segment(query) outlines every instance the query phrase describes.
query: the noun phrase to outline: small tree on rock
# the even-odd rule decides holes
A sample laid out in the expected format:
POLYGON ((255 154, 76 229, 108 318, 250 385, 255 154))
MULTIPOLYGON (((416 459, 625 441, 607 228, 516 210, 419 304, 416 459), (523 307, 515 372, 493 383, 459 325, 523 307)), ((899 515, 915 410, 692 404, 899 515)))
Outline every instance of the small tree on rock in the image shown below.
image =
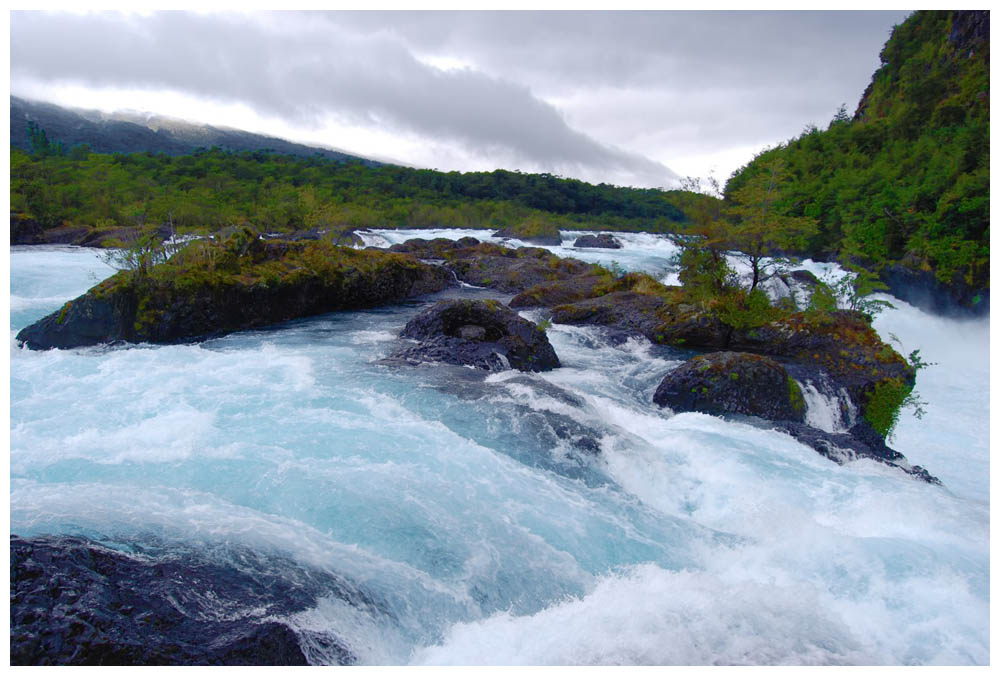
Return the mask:
POLYGON ((733 253, 747 262, 751 269, 752 277, 748 291, 752 293, 780 261, 775 258, 790 250, 803 249, 810 236, 816 232, 817 226, 815 219, 788 215, 785 192, 786 175, 784 161, 779 158, 763 164, 760 171, 728 197, 731 205, 726 213, 734 219, 724 236, 733 253))

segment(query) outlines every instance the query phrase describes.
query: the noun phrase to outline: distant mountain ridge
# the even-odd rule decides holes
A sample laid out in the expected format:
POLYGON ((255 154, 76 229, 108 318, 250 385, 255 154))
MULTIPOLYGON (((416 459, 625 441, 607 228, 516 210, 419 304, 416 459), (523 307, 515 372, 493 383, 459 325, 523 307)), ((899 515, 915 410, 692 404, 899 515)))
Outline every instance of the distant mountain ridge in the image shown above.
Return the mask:
POLYGON ((161 152, 170 155, 185 155, 198 148, 218 147, 229 151, 269 151, 302 157, 319 156, 340 162, 358 162, 371 167, 382 166, 382 162, 331 149, 295 143, 282 139, 229 128, 194 123, 152 114, 133 112, 106 113, 95 110, 74 109, 10 96, 10 142, 13 146, 30 152, 28 121, 35 122, 53 142, 61 142, 66 148, 87 143, 95 153, 161 152))

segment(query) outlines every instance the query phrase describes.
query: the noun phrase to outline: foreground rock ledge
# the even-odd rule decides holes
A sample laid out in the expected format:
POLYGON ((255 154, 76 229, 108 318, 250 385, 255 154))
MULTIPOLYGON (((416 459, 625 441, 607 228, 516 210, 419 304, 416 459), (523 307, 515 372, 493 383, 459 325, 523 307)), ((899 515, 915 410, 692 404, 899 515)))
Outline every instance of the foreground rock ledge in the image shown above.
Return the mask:
MULTIPOLYGON (((279 619, 314 607, 318 597, 331 593, 364 613, 373 607, 372 601, 332 575, 302 568, 291 562, 242 551, 240 567, 202 558, 188 551, 130 555, 82 538, 55 536, 24 538, 12 535, 10 539, 10 656, 12 665, 306 665, 308 659, 300 644, 300 637, 279 619)), ((309 642, 343 665, 357 660, 336 636, 307 632, 309 642)))
POLYGON ((16 341, 32 349, 73 348, 123 341, 128 342, 174 343, 207 338, 332 311, 370 308, 441 290, 455 283, 449 271, 402 255, 370 250, 361 251, 318 241, 263 241, 246 229, 223 242, 195 241, 167 261, 146 268, 120 272, 55 312, 19 332, 16 341))
POLYGON ((459 300, 439 301, 409 321, 401 333, 401 337, 421 341, 418 345, 396 354, 392 359, 413 363, 434 362, 471 366, 493 372, 511 368, 523 371, 545 371, 561 366, 558 358, 545 333, 534 324, 522 318, 514 311, 495 300, 459 300))

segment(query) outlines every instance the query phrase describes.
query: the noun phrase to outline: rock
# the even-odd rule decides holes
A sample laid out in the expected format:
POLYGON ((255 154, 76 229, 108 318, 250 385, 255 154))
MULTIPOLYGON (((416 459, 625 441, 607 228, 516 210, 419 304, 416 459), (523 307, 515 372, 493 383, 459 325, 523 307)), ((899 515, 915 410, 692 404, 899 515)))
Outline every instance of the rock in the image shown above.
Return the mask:
MULTIPOLYGON (((814 274, 806 270, 794 270, 789 272, 775 275, 774 279, 782 285, 795 308, 799 310, 807 309, 815 291, 822 283, 814 274)), ((779 294, 779 298, 786 297, 779 294)))
POLYGON ((552 223, 530 218, 515 225, 505 227, 493 233, 493 237, 506 238, 514 238, 525 242, 549 246, 559 246, 562 240, 557 226, 552 223))
POLYGON ((770 358, 754 354, 730 352, 717 352, 694 357, 665 376, 654 394, 653 401, 660 406, 667 406, 676 411, 698 411, 711 414, 747 414, 771 420, 805 421, 805 403, 800 389, 781 364, 770 358))
POLYGON ((921 267, 919 261, 904 259, 902 263, 886 266, 880 274, 880 279, 888 288, 888 293, 927 312, 952 317, 979 317, 988 315, 990 302, 989 289, 978 288, 971 286, 957 274, 952 284, 946 285, 938 281, 933 271, 927 267, 921 267))
POLYGON ((608 272, 598 265, 585 263, 576 259, 559 257, 542 248, 530 247, 510 248, 490 243, 480 243, 473 238, 467 237, 456 241, 442 238, 431 240, 416 238, 388 248, 392 252, 408 254, 420 260, 443 261, 442 265, 453 273, 456 279, 471 285, 491 288, 507 293, 517 294, 541 284, 581 277, 608 276, 608 272))
POLYGON ((412 363, 427 362, 441 362, 495 371, 512 368, 524 371, 544 371, 559 367, 559 361, 544 332, 501 303, 490 300, 447 300, 438 302, 409 321, 401 333, 401 337, 420 341, 419 345, 395 354, 393 359, 412 363))
POLYGON ((605 274, 572 276, 566 279, 543 282, 533 286, 514 297, 509 304, 511 308, 543 307, 551 307, 585 300, 600 294, 609 281, 609 276, 605 274))
POLYGON ((929 474, 927 470, 918 465, 910 465, 903 455, 888 447, 883 440, 869 425, 862 423, 857 424, 847 433, 834 433, 820 430, 803 423, 780 421, 776 427, 829 459, 841 464, 864 458, 870 459, 897 468, 914 477, 935 485, 941 485, 940 480, 929 474))
POLYGON ((16 340, 32 349, 67 349, 121 341, 133 331, 127 319, 134 315, 134 309, 116 307, 114 302, 124 303, 131 302, 127 296, 99 296, 89 293, 64 305, 60 311, 49 315, 21 330, 17 335, 16 340))
MULTIPOLYGON (((36 537, 28 539, 11 535, 11 627, 10 656, 12 665, 306 665, 308 660, 294 631, 277 619, 313 607, 319 597, 330 592, 361 608, 368 607, 356 593, 343 593, 341 581, 326 573, 298 569, 291 562, 268 559, 265 565, 258 565, 254 553, 241 558, 240 568, 204 560, 189 552, 129 555, 76 537, 36 537)), ((355 663, 355 657, 332 634, 310 635, 310 641, 319 641, 324 653, 337 655, 341 664, 355 663)))
POLYGON ((553 309, 552 321, 558 323, 582 325, 596 325, 603 326, 626 335, 655 336, 659 327, 665 322, 660 313, 665 311, 668 304, 662 297, 628 291, 616 291, 602 296, 574 303, 558 306, 553 309))
POLYGON ((439 266, 428 265, 399 254, 340 247, 324 241, 264 241, 247 232, 239 232, 223 242, 194 241, 168 261, 145 271, 120 272, 19 333, 16 340, 32 349, 71 348, 118 341, 168 343, 196 340, 332 311, 374 307, 441 290, 455 283, 452 274, 439 266))
POLYGON ((618 239, 607 233, 602 233, 598 235, 584 235, 580 237, 574 242, 573 246, 579 248, 594 248, 617 249, 622 249, 622 244, 618 239))
POLYGON ((466 237, 458 240, 454 240, 446 238, 435 238, 431 240, 420 238, 413 238, 403 243, 391 245, 388 250, 393 252, 410 254, 420 259, 444 259, 447 252, 452 252, 457 249, 466 248, 480 243, 477 239, 466 237))
POLYGON ((559 257, 542 248, 524 247, 513 249, 493 244, 483 243, 472 246, 459 246, 449 250, 441 250, 441 257, 445 261, 444 266, 453 272, 458 279, 468 284, 496 289, 503 292, 516 294, 542 283, 584 276, 607 275, 606 271, 598 265, 585 263, 576 259, 559 257))

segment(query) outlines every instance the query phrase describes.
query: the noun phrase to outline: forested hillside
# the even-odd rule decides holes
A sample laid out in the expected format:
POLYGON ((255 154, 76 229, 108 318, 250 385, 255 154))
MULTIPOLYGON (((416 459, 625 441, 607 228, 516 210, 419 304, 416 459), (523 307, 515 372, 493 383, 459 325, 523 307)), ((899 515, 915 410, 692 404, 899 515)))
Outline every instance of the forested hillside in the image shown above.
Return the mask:
POLYGON ((44 229, 71 226, 104 229, 171 224, 178 230, 212 231, 229 226, 246 224, 268 232, 317 228, 340 230, 354 228, 439 227, 492 228, 515 224, 529 217, 553 222, 560 228, 672 231, 684 215, 662 191, 587 184, 577 180, 499 170, 493 172, 447 173, 385 165, 377 167, 266 153, 230 153, 215 149, 178 157, 149 153, 99 155, 79 146, 68 150, 45 138, 36 140, 33 154, 11 148, 11 199, 12 227, 27 222, 44 229))
POLYGON ((815 219, 818 227, 804 248, 809 254, 833 256, 859 263, 888 277, 902 270, 908 274, 928 274, 957 292, 966 306, 980 302, 989 281, 989 12, 920 11, 895 28, 881 55, 881 64, 852 117, 843 108, 824 131, 812 127, 795 139, 762 153, 732 177, 726 187, 727 198, 779 161, 783 169, 783 199, 778 206, 785 215, 815 219))

